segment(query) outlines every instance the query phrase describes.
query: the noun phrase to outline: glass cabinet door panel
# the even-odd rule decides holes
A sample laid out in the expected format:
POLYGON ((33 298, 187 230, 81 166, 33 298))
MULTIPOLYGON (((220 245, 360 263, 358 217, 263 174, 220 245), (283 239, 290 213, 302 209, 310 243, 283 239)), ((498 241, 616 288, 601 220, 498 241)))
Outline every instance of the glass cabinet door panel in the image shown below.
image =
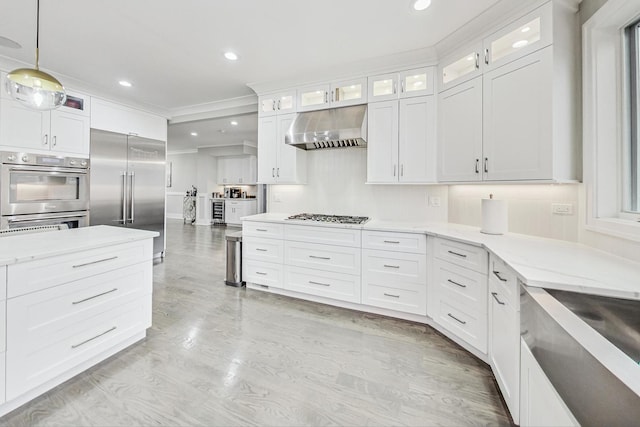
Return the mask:
POLYGON ((262 98, 260 102, 260 111, 263 113, 268 113, 274 111, 275 111, 275 101, 272 97, 268 97, 266 98, 262 98))
POLYGON ((523 25, 495 40, 491 42, 490 51, 491 49, 490 60, 492 63, 516 52, 525 47, 537 42, 541 39, 541 20, 539 16, 523 25))
POLYGON ((293 110, 294 108, 294 96, 292 95, 284 95, 279 98, 278 103, 278 110, 282 111, 285 110, 293 110))
POLYGON ((404 78, 404 92, 408 92, 421 91, 427 89, 427 77, 426 73, 419 73, 421 74, 409 75, 404 78))
POLYGON ((405 71, 400 73, 400 80, 401 84, 400 91, 400 98, 419 96, 433 94, 433 83, 434 67, 427 67, 423 68, 405 71))
POLYGON ((394 89, 395 84, 394 79, 385 79, 383 80, 377 80, 373 82, 373 96, 378 96, 391 95, 395 93, 395 87, 394 89))
POLYGON ((334 101, 341 101, 358 100, 363 98, 363 84, 359 83, 355 84, 337 87, 335 89, 335 97, 334 101))
POLYGON ((300 107, 302 108, 314 106, 321 105, 326 103, 326 95, 327 97, 326 91, 322 90, 314 90, 310 91, 302 92, 300 96, 300 107))
POLYGON ((474 52, 470 52, 470 53, 444 67, 442 71, 442 82, 446 84, 459 78, 474 72, 479 66, 478 59, 478 53, 474 52))

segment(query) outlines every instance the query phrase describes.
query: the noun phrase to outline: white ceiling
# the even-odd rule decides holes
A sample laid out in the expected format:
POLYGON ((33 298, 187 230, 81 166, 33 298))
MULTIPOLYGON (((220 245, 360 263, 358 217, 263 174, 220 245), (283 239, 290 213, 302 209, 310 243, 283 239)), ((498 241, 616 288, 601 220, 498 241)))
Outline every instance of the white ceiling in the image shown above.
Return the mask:
POLYGON ((258 126, 258 120, 257 113, 239 115, 207 120, 173 124, 168 127, 168 149, 170 152, 194 150, 200 147, 215 147, 241 144, 246 141, 255 146, 257 141, 258 126), (231 125, 231 121, 235 121, 239 124, 236 126, 231 125), (192 136, 191 132, 196 132, 198 136, 192 136))
MULTIPOLYGON (((303 74, 319 67, 330 67, 433 45, 496 2, 498 0, 435 0, 428 10, 416 13, 410 6, 410 0, 150 0, 41 0, 41 67, 56 73, 64 85, 64 76, 79 80, 103 93, 110 93, 115 98, 148 105, 167 111, 189 106, 253 94, 245 83, 271 81, 303 74), (225 50, 233 50, 241 57, 236 63, 223 58, 225 50), (128 90, 117 84, 120 79, 130 80, 134 86, 128 90)), ((35 0, 0 0, 0 36, 17 41, 23 49, 10 49, 0 42, 0 55, 32 64, 35 44, 35 0)))

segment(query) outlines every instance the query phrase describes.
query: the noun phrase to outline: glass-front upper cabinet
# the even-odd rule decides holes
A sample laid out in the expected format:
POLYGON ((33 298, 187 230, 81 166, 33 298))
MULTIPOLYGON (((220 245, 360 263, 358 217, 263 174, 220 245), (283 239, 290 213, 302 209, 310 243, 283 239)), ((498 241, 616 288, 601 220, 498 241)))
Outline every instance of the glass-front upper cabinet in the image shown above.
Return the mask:
POLYGON ((552 24, 553 2, 549 2, 527 15, 488 37, 484 41, 483 64, 485 69, 491 69, 522 57, 551 44, 553 35, 552 24))
POLYGON ((297 94, 298 111, 307 111, 328 108, 330 103, 330 95, 331 87, 328 83, 324 85, 318 85, 305 87, 298 89, 297 94))
POLYGON ((366 77, 361 79, 341 81, 332 83, 331 88, 331 97, 330 101, 332 106, 336 107, 352 105, 362 104, 367 102, 367 81, 366 77))
POLYGON ((261 117, 270 116, 282 113, 290 113, 296 111, 296 92, 294 91, 265 95, 259 97, 259 116, 261 117))
POLYGON ((456 85, 472 79, 480 75, 482 66, 481 59, 482 45, 481 41, 462 49, 444 59, 440 64, 438 71, 439 91, 447 89, 456 85))
POLYGON ((373 102, 420 96, 434 94, 434 71, 433 67, 425 67, 423 68, 409 70, 398 73, 392 73, 369 77, 368 82, 368 101, 373 102))

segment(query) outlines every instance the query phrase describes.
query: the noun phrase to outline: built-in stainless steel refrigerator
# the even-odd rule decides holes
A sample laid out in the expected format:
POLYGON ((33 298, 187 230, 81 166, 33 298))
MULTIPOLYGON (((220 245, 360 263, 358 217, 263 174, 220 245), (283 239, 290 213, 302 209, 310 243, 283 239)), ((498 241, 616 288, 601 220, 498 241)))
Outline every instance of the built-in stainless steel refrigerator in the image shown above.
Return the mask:
POLYGON ((154 254, 163 254, 165 246, 164 230, 165 226, 165 178, 166 146, 165 142, 128 135, 92 129, 91 133, 90 168, 90 225, 104 225, 119 226, 160 232, 160 236, 154 239, 154 254))

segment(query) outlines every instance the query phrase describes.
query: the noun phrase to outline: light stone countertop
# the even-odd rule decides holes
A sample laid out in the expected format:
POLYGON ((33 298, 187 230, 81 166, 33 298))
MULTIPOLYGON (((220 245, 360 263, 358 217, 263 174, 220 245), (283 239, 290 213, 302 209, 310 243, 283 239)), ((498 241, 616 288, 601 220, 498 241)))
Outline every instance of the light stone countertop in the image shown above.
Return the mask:
POLYGON ((127 228, 106 226, 93 226, 74 229, 35 233, 12 236, 6 236, 0 237, 0 266, 35 260, 43 258, 77 252, 134 241, 142 240, 155 237, 160 234, 156 232, 127 228))
POLYGON ((480 233, 480 228, 450 223, 412 223, 377 220, 373 219, 362 225, 352 225, 328 224, 305 221, 284 221, 288 214, 267 213, 244 217, 245 221, 275 222, 316 226, 355 228, 366 230, 419 233, 444 238, 482 247, 500 258, 515 270, 521 280, 528 286, 571 291, 604 296, 640 300, 640 263, 635 262, 577 243, 512 233, 501 235, 489 235, 480 233))

